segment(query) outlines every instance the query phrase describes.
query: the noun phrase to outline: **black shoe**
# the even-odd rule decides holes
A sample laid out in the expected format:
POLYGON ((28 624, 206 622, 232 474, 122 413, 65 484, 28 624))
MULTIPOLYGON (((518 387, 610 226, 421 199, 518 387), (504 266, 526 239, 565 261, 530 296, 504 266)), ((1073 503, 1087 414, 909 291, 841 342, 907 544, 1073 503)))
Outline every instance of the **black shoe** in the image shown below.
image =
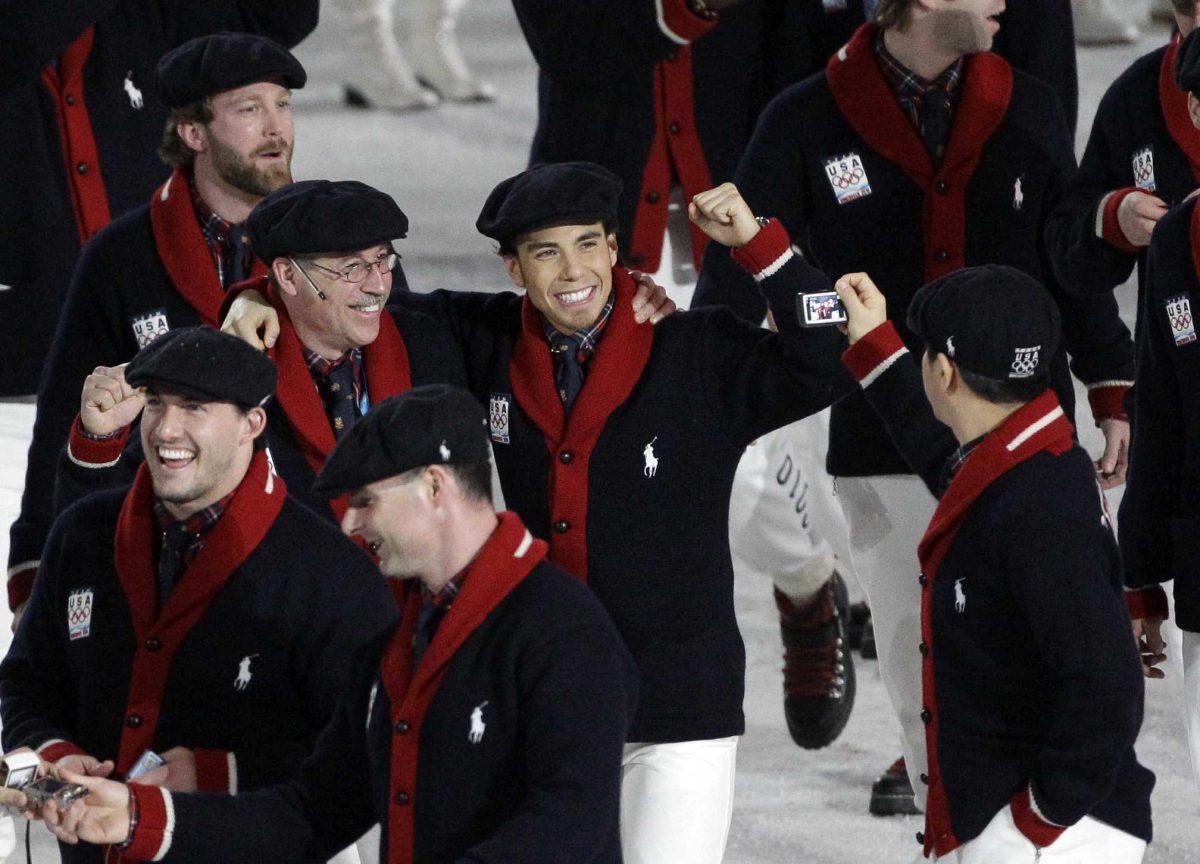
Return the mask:
POLYGON ((856 689, 854 666, 847 639, 849 616, 847 590, 840 576, 836 572, 814 598, 800 608, 776 588, 774 592, 784 647, 784 711, 790 735, 796 744, 805 749, 820 749, 832 743, 844 729, 852 710, 856 689))
POLYGON ((905 759, 901 756, 873 783, 869 811, 874 816, 915 815, 922 813, 916 803, 914 793, 906 771, 905 759))
POLYGON ((866 660, 874 660, 878 659, 877 648, 872 616, 868 613, 868 617, 864 623, 861 642, 859 650, 861 657, 866 660))
POLYGON ((848 635, 848 643, 851 650, 857 651, 861 649, 865 626, 870 621, 871 615, 870 610, 866 602, 859 602, 851 605, 849 612, 848 635))

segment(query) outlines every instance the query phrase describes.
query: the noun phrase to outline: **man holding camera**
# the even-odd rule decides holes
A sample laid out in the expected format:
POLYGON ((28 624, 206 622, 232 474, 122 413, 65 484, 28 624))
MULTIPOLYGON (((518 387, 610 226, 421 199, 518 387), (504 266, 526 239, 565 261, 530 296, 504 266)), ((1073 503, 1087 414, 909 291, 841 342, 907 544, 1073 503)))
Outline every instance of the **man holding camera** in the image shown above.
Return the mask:
MULTIPOLYGON (((127 387, 144 389, 140 441, 147 456, 130 487, 98 493, 64 512, 54 525, 28 611, 0 668, 0 712, 5 750, 28 746, 46 762, 96 776, 127 776, 151 752, 165 761, 141 778, 170 789, 233 793, 285 781, 308 754, 347 686, 347 657, 391 627, 396 607, 371 560, 331 525, 291 498, 262 446, 266 417, 262 404, 275 392, 276 372, 270 360, 235 338, 208 328, 181 328, 164 335, 138 354, 125 370, 127 387)), ((67 861, 100 861, 100 850, 63 849, 67 861)))

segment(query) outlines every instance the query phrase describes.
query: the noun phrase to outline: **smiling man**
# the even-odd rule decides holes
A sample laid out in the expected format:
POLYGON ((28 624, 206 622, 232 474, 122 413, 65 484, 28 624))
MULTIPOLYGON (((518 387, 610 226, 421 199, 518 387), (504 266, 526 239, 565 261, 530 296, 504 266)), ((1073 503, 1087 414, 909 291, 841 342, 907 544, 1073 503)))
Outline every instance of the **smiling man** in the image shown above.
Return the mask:
MULTIPOLYGON (((292 498, 262 446, 268 421, 262 405, 275 391, 276 371, 270 360, 235 338, 208 327, 173 330, 137 355, 127 368, 127 387, 145 390, 139 440, 148 457, 139 467, 132 485, 95 494, 56 520, 30 605, 0 670, 0 707, 6 751, 22 746, 37 750, 45 761, 96 776, 126 776, 148 749, 166 761, 140 780, 176 791, 236 792, 286 781, 310 751, 342 696, 352 670, 345 659, 382 636, 396 620, 395 606, 373 563, 332 525, 292 498)), ((64 862, 98 862, 106 858, 96 846, 63 846, 64 862)))
POLYGON ((80 387, 95 367, 123 364, 163 331, 183 326, 216 325, 225 290, 231 283, 266 270, 250 253, 242 224, 262 196, 291 182, 290 165, 294 141, 290 90, 305 85, 305 71, 288 51, 264 37, 227 33, 192 40, 165 55, 158 64, 157 87, 170 109, 160 154, 175 171, 149 202, 114 221, 85 247, 72 282, 41 386, 20 514, 11 531, 8 581, 10 606, 18 611, 29 594, 40 553, 54 515, 52 499, 56 458, 68 435, 80 387))

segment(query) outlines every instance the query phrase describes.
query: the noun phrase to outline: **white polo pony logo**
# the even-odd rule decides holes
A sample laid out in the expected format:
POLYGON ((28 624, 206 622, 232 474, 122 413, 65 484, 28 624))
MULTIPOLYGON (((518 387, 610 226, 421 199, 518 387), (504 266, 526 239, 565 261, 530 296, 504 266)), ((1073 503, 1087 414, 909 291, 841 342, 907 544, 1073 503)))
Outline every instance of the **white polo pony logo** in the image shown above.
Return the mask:
POLYGON ((240 661, 238 673, 234 683, 235 690, 244 691, 249 685, 252 679, 251 666, 251 661, 259 654, 253 654, 245 657, 240 661))
POLYGON ((137 110, 141 110, 144 104, 143 93, 132 83, 132 70, 130 70, 123 82, 124 89, 128 96, 132 107, 137 110))
POLYGON ((954 584, 955 598, 955 608, 957 612, 961 614, 965 611, 966 599, 963 587, 961 587, 965 577, 956 580, 954 584))
POLYGON ((483 718, 483 708, 489 704, 489 701, 484 701, 474 708, 471 714, 470 719, 471 726, 469 734, 469 741, 473 744, 477 744, 481 742, 486 730, 486 724, 483 718))
POLYGON ((1023 208, 1024 198, 1023 187, 1022 183, 1023 176, 1017 178, 1014 185, 1014 191, 1013 206, 1014 210, 1019 212, 1023 208))
POLYGON ((657 439, 656 435, 645 447, 643 452, 645 461, 643 472, 645 477, 650 478, 656 476, 659 460, 654 453, 653 446, 657 439))

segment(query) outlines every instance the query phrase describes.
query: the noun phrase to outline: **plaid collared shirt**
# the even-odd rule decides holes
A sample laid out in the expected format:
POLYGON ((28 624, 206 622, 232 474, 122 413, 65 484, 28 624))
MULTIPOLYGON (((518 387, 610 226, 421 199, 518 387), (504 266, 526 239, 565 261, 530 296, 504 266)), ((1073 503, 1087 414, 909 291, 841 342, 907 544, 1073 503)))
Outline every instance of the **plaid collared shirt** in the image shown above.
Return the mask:
POLYGON ((944 493, 975 448, 985 439, 985 435, 960 445, 954 452, 944 465, 939 483, 939 493, 944 493))
POLYGON ((235 225, 221 218, 200 196, 193 180, 189 184, 193 204, 201 229, 214 260, 222 287, 227 288, 234 282, 249 275, 253 258, 244 224, 235 225), (241 256, 235 266, 234 256, 241 256))
MULTIPOLYGON (((183 520, 185 528, 191 537, 184 551, 184 566, 189 566, 202 549, 204 544, 232 499, 235 493, 231 493, 218 501, 183 520)), ((168 512, 164 504, 156 498, 153 505, 155 518, 160 534, 165 533, 168 527, 177 522, 168 512)))
POLYGON ((347 362, 351 364, 354 372, 354 399, 356 404, 361 406, 366 387, 362 348, 352 348, 336 360, 331 361, 301 345, 303 354, 312 378, 322 396, 328 404, 332 395, 330 389, 333 385, 330 374, 347 362))
MULTIPOLYGON (((611 296, 595 322, 590 326, 576 331, 569 336, 577 343, 577 359, 582 364, 586 363, 595 352, 596 348, 613 309, 613 300, 611 296)), ((552 346, 551 351, 558 363, 557 353, 553 347, 557 341, 561 341, 563 336, 548 320, 543 319, 544 331, 548 342, 552 346)))
MULTIPOLYGON (((961 57, 933 81, 927 80, 907 68, 887 50, 882 33, 875 39, 874 48, 880 69, 896 94, 902 109, 919 132, 921 128, 921 110, 928 92, 940 89, 949 96, 951 118, 958 102, 964 61, 961 57)), ((943 150, 946 142, 942 142, 943 150)))
POLYGON ((444 586, 435 593, 422 584, 421 590, 423 605, 430 605, 444 615, 449 609, 453 601, 460 592, 468 569, 464 568, 447 582, 444 586))

